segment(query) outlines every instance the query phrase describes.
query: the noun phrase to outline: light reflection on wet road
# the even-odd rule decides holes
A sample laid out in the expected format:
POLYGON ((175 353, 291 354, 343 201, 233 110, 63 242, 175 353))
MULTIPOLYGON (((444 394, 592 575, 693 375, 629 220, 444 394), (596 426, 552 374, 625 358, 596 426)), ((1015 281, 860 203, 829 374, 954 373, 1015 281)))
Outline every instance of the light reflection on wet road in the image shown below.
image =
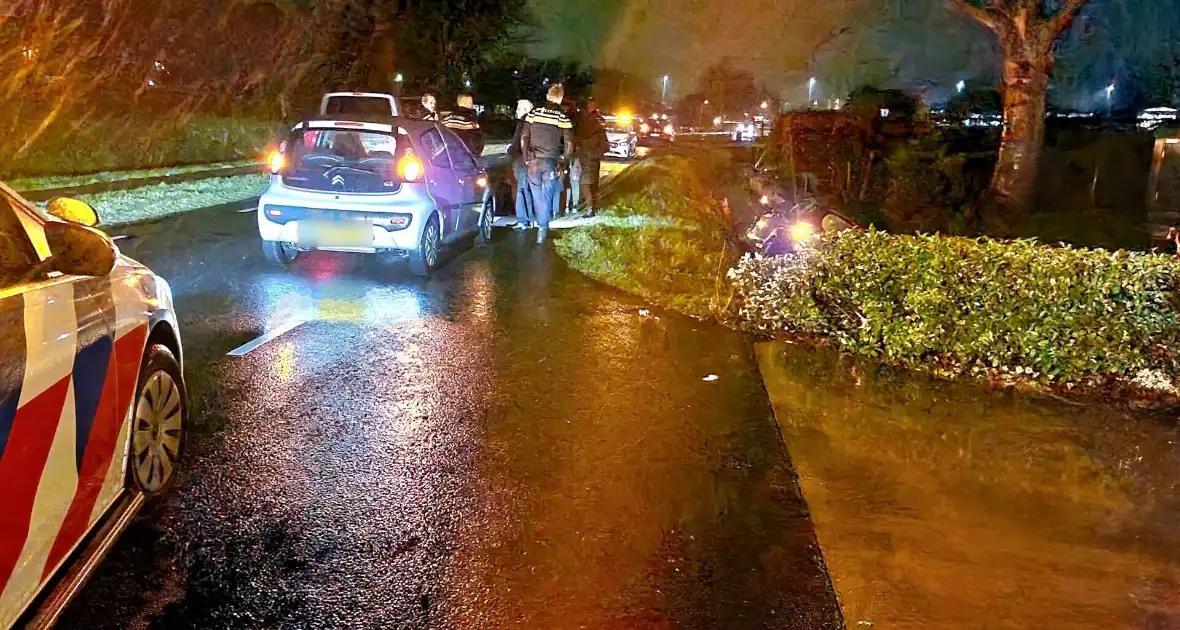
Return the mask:
POLYGON ((835 628, 840 623, 748 343, 740 335, 665 313, 659 321, 638 315, 642 304, 569 271, 553 253, 505 230, 492 247, 463 253, 428 281, 414 280, 403 266, 376 265, 358 256, 314 254, 286 273, 263 263, 251 215, 201 216, 199 212, 140 227, 124 247, 170 280, 176 294, 194 408, 202 426, 187 456, 187 477, 156 513, 129 532, 68 612, 62 627, 139 628, 835 628), (295 321, 301 324, 240 358, 224 355, 264 333, 295 321))

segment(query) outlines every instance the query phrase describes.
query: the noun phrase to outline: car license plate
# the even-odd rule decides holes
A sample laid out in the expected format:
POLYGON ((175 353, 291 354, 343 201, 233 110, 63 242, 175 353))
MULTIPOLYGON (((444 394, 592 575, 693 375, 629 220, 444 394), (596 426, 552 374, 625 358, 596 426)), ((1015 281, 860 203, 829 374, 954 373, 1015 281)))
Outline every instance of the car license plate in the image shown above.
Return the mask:
POLYGON ((314 223, 300 226, 300 241, 316 247, 373 247, 373 234, 372 227, 369 223, 359 222, 348 222, 335 224, 320 224, 314 223))

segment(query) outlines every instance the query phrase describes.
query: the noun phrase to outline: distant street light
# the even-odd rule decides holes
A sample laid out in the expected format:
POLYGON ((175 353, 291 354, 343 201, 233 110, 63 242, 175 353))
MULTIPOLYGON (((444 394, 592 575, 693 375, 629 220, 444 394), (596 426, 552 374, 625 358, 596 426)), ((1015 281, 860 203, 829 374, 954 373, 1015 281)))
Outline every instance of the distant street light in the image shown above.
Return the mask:
POLYGON ((1112 99, 1113 93, 1115 89, 1115 84, 1111 83, 1105 89, 1108 106, 1108 115, 1112 114, 1112 99))
POLYGON ((810 77, 808 84, 809 87, 808 98, 809 101, 813 101, 815 86, 816 88, 817 81, 816 77, 810 77))
POLYGON ((669 79, 669 75, 665 74, 662 78, 662 90, 661 103, 665 105, 667 101, 666 98, 667 88, 669 79))
POLYGON ((959 80, 956 85, 956 89, 958 93, 962 93, 964 91, 965 87, 965 81, 963 80, 959 80))
POLYGON ((704 105, 708 105, 710 103, 709 99, 705 99, 703 102, 704 105))
POLYGON ((770 106, 769 105, 768 101, 763 101, 760 105, 761 109, 766 109, 770 106))
POLYGON ((403 83, 404 79, 404 77, 402 73, 397 73, 395 76, 394 81, 397 83, 403 83))
POLYGON ((470 88, 472 84, 471 80, 469 79, 468 78, 465 82, 465 86, 468 88, 470 88))

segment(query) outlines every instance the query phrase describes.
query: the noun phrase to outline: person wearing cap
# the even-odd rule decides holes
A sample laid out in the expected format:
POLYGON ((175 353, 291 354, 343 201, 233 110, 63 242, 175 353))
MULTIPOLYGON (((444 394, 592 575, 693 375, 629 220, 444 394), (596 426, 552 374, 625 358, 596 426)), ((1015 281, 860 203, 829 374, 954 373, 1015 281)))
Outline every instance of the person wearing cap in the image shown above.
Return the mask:
POLYGON ((522 132, 521 145, 528 169, 528 179, 533 196, 538 228, 537 244, 546 242, 550 219, 560 200, 561 188, 559 165, 568 163, 573 153, 573 124, 561 106, 565 89, 559 84, 554 84, 548 89, 547 102, 536 107, 524 117, 525 126, 522 132))

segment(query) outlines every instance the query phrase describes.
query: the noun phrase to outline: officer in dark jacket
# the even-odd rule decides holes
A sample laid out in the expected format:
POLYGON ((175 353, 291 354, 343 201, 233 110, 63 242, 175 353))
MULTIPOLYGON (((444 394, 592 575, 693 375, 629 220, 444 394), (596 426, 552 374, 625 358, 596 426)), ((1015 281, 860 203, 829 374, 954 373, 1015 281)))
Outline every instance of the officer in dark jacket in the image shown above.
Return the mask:
POLYGON ((483 154, 484 140, 479 124, 477 114, 474 109, 473 97, 469 94, 461 94, 457 100, 457 108, 445 116, 441 122, 446 127, 455 132, 477 158, 483 154))
POLYGON ((513 137, 507 151, 508 156, 511 161, 516 187, 516 211, 517 221, 513 228, 519 230, 527 229, 536 223, 536 218, 533 201, 528 182, 528 171, 521 144, 521 139, 525 125, 524 118, 533 109, 532 102, 521 98, 517 103, 516 113, 517 123, 513 137))
POLYGON ((581 177, 580 181, 581 189, 580 197, 588 206, 587 216, 594 216, 598 208, 598 191, 602 157, 610 147, 604 121, 594 100, 589 99, 577 129, 577 158, 580 165, 581 177))
POLYGON ((558 174, 559 163, 566 164, 573 156, 573 124, 561 107, 565 92, 561 85, 555 84, 549 88, 546 103, 536 107, 525 117, 525 126, 522 133, 521 144, 528 168, 530 188, 533 194, 535 211, 539 227, 537 242, 542 243, 546 240, 549 221, 560 200, 561 184, 558 174))

